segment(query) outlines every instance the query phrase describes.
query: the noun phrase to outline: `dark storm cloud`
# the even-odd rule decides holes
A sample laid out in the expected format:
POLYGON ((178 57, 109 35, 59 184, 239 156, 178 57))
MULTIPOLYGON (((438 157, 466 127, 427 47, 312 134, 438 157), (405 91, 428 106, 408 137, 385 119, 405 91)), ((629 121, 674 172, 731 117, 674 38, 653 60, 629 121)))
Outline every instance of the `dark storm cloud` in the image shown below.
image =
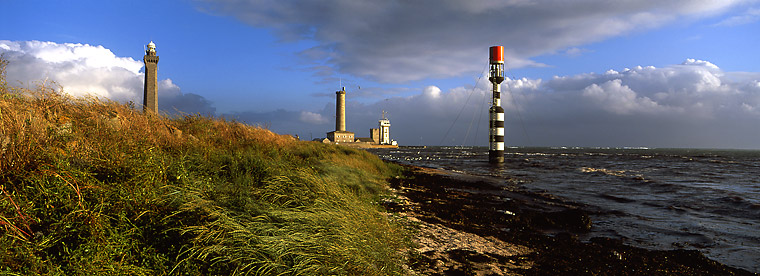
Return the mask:
MULTIPOLYGON (((470 1, 448 0, 400 1, 343 0, 327 1, 290 1, 274 0, 252 1, 228 0, 205 0, 199 8, 214 14, 231 15, 253 26, 271 29, 282 41, 314 40, 318 45, 301 53, 304 58, 330 67, 339 72, 383 82, 394 83, 431 78, 446 78, 479 71, 479 63, 472 60, 486 60, 485 49, 492 45, 503 44, 511 67, 544 66, 529 59, 538 55, 560 51, 577 52, 573 47, 634 31, 657 27, 679 18, 705 16, 719 13, 744 1, 614 1, 596 0, 574 1, 530 1, 516 0, 470 1)), ((331 71, 321 68, 322 73, 331 71)))
POLYGON ((216 114, 216 109, 210 101, 199 95, 191 93, 182 93, 180 88, 169 79, 159 81, 158 93, 159 109, 170 114, 193 114, 210 115, 212 116, 216 114))

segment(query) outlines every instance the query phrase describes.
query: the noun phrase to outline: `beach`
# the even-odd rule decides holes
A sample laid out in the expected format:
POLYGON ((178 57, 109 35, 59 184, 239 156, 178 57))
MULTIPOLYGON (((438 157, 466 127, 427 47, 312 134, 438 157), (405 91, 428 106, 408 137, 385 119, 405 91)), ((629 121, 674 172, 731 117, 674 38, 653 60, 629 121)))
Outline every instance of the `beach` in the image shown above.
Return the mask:
POLYGON ((439 170, 405 165, 406 170, 402 176, 391 180, 393 195, 383 200, 383 205, 390 211, 391 215, 415 233, 413 239, 419 245, 410 256, 409 269, 420 275, 757 275, 748 271, 730 267, 709 259, 696 250, 650 250, 627 245, 620 239, 596 237, 586 241, 579 238, 591 229, 593 222, 582 204, 566 201, 547 193, 525 191, 498 184, 494 179, 439 170))

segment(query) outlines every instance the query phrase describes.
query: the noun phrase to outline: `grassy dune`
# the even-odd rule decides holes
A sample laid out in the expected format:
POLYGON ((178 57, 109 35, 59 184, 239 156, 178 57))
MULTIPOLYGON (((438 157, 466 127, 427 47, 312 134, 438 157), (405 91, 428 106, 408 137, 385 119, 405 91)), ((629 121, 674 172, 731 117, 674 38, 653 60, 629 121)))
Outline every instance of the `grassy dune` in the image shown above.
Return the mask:
POLYGON ((148 116, 130 106, 105 100, 68 97, 58 88, 44 84, 32 89, 9 87, 3 77, 0 86, 0 263, 0 274, 21 275, 322 275, 384 275, 401 273, 402 249, 407 246, 402 229, 389 221, 375 201, 388 184, 384 180, 401 170, 363 151, 311 142, 301 142, 263 129, 221 119, 190 115, 182 117, 148 116))

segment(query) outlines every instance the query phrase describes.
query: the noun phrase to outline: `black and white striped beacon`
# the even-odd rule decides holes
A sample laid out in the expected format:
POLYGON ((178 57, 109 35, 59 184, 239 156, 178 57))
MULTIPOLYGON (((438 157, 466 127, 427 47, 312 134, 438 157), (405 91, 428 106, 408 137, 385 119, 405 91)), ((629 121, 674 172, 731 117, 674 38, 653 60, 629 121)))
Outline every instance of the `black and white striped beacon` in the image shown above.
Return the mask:
POLYGON ((489 163, 504 163, 504 111, 501 105, 501 92, 500 85, 504 78, 504 50, 503 46, 492 46, 490 49, 489 65, 490 63, 489 80, 492 84, 492 93, 493 91, 492 105, 489 109, 489 115, 490 119, 489 128, 489 163))

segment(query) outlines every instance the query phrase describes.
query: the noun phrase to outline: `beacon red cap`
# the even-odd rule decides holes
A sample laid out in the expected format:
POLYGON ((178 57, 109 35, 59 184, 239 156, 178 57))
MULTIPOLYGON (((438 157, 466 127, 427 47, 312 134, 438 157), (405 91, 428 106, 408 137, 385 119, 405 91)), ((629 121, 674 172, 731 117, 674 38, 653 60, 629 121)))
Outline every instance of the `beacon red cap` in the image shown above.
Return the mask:
POLYGON ((504 57, 503 55, 504 51, 504 47, 502 46, 493 46, 491 47, 490 48, 490 62, 493 63, 503 63, 504 61, 504 57))

